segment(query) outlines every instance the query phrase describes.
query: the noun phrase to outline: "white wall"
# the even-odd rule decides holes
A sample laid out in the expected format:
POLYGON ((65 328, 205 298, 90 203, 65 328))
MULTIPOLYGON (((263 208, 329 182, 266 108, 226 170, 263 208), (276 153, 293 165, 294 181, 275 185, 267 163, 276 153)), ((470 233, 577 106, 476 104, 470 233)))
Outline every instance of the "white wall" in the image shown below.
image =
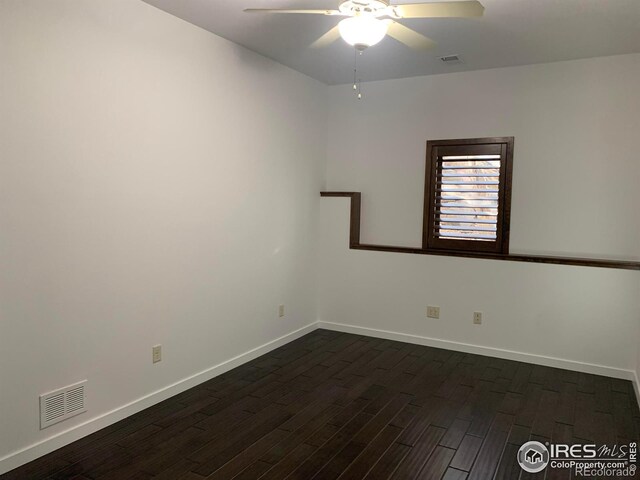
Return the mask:
POLYGON ((0 12, 0 458, 297 329, 316 320, 314 265, 315 231, 324 171, 326 128, 326 86, 136 0, 2 0, 0 12), (89 412, 40 432, 37 395, 84 379, 89 379, 89 412), (151 346, 163 344, 163 362, 151 365, 151 346), (286 318, 277 319, 277 305, 286 304, 286 318))
MULTIPOLYGON (((330 87, 329 134, 327 170, 328 190, 362 191, 362 242, 420 247, 426 139, 515 136, 511 252, 601 256, 607 258, 640 259, 640 221, 638 216, 640 169, 637 138, 640 131, 640 54, 606 58, 368 83, 364 87, 365 98, 358 103, 348 86, 330 87)), ((358 326, 610 367, 627 378, 636 369, 640 318, 640 273, 628 271, 348 250, 348 199, 323 198, 321 220, 323 257, 320 276, 319 320, 358 326), (440 320, 425 319, 427 304, 441 306, 440 320), (472 311, 484 312, 483 326, 472 325, 472 311)))

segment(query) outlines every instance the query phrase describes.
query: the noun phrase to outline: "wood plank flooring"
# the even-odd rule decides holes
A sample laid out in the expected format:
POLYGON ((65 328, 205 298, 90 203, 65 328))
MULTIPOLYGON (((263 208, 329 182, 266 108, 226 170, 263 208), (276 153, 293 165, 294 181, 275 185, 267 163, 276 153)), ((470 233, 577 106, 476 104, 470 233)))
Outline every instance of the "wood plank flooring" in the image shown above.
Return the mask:
MULTIPOLYGON (((257 359, 21 467, 0 477, 4 480, 67 479, 82 480, 211 479, 276 480, 387 479, 472 480, 545 478, 522 473, 514 457, 520 445, 529 439, 564 442, 626 443, 640 439, 640 415, 631 382, 528 364, 319 329, 257 359)), ((570 479, 569 471, 546 471, 547 479, 570 479)))

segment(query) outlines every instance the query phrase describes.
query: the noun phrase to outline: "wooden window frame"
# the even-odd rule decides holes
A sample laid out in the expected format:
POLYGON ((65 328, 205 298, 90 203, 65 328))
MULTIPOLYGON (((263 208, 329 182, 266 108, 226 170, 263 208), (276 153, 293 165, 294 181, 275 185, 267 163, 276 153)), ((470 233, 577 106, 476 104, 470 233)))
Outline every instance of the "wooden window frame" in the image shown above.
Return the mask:
POLYGON ((455 252, 480 252, 507 255, 509 251, 513 158, 514 137, 488 137, 484 138, 438 140, 427 141, 424 206, 423 217, 423 242, 422 247, 424 251, 455 252), (496 241, 487 242, 470 240, 443 239, 434 236, 435 203, 438 157, 444 154, 467 155, 479 155, 491 150, 495 152, 497 145, 499 149, 501 158, 498 199, 497 234, 496 241))

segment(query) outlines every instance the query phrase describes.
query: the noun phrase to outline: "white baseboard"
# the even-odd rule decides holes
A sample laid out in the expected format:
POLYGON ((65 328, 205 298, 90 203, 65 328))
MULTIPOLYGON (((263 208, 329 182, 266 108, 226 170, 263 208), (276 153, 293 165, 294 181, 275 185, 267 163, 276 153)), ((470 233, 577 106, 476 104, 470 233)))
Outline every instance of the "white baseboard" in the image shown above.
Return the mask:
POLYGON ((8 455, 0 459, 0 475, 97 431, 197 385, 202 383, 273 350, 317 329, 317 323, 315 322, 223 362, 142 397, 122 406, 77 425, 8 455))
POLYGON ((369 336, 444 349, 493 357, 564 369, 634 381, 637 381, 635 371, 627 370, 564 359, 476 345, 415 335, 365 327, 330 322, 318 321, 318 328, 369 336))

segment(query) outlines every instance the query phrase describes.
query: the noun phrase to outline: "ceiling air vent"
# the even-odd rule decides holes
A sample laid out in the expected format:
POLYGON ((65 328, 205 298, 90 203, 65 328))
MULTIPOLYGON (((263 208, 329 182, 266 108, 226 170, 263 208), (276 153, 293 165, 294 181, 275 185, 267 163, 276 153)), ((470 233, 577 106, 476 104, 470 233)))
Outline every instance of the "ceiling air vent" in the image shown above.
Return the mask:
POLYGON ((85 399, 87 380, 47 393, 40 396, 40 428, 42 429, 83 412, 87 411, 85 399))
POLYGON ((440 57, 439 57, 442 62, 448 64, 458 64, 463 63, 460 57, 456 54, 451 54, 453 55, 448 55, 440 57))

